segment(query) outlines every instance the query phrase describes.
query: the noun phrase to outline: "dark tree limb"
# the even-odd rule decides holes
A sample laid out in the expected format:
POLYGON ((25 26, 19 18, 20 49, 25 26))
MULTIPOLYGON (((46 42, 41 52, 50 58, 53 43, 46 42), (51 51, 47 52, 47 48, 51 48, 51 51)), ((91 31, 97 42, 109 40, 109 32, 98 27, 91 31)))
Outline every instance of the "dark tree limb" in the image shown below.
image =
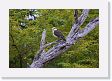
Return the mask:
MULTIPOLYGON (((89 22, 86 27, 82 30, 79 29, 79 27, 83 24, 87 17, 89 12, 89 9, 85 9, 81 12, 83 13, 81 15, 78 19, 76 24, 75 22, 71 29, 67 37, 66 38, 66 42, 64 41, 57 42, 53 42, 48 44, 45 44, 45 39, 46 33, 43 33, 46 31, 44 30, 42 34, 42 38, 40 46, 40 49, 34 58, 34 59, 31 65, 30 64, 30 68, 40 68, 44 66, 44 62, 45 63, 50 60, 56 57, 61 54, 67 50, 73 45, 74 45, 78 38, 82 37, 86 35, 96 27, 96 25, 100 24, 99 23, 99 19, 98 17, 95 19, 89 22), (57 44, 52 47, 46 52, 45 51, 43 52, 44 49, 49 46, 53 44, 57 44), (36 56, 40 55, 39 56, 39 57, 36 56)), ((76 15, 73 17, 76 17, 78 13, 77 12, 73 15, 76 15)))
POLYGON ((75 23, 78 23, 78 10, 76 9, 75 8, 74 13, 75 23))

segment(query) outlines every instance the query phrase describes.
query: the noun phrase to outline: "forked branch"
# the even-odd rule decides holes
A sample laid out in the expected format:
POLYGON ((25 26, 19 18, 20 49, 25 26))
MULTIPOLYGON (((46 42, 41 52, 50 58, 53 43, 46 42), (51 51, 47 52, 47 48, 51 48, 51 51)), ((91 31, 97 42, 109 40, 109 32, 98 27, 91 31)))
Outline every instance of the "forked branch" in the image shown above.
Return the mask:
POLYGON ((79 31, 78 33, 78 37, 82 37, 86 35, 96 27, 97 24, 98 26, 99 22, 99 17, 97 17, 97 18, 89 22, 84 29, 79 31))
POLYGON ((80 27, 84 22, 88 16, 89 10, 90 9, 84 9, 82 12, 81 16, 78 18, 77 19, 78 15, 78 11, 76 10, 75 9, 74 17, 76 21, 76 23, 74 23, 67 37, 66 38, 66 42, 64 41, 56 42, 52 42, 48 44, 45 44, 46 32, 46 30, 43 31, 42 36, 41 42, 40 45, 40 49, 34 58, 34 59, 31 65, 30 64, 30 68, 39 68, 43 67, 46 62, 56 57, 61 54, 67 50, 73 45, 74 45, 74 44, 77 40, 77 39, 86 35, 96 27, 99 23, 99 19, 98 17, 89 22, 83 30, 78 29, 80 28, 80 27), (56 44, 47 51, 45 51, 45 47, 46 49, 47 47, 53 45, 51 44, 56 44))

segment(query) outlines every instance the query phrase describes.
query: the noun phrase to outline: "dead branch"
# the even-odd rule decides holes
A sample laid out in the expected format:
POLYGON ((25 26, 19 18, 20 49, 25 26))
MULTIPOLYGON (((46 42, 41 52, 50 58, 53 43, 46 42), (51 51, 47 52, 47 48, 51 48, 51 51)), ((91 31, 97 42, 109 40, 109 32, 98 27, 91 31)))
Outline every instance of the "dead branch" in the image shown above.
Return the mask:
POLYGON ((86 35, 96 27, 97 24, 98 26, 99 21, 99 17, 97 17, 97 18, 89 22, 86 27, 82 30, 81 29, 78 33, 78 37, 82 37, 86 35))
POLYGON ((78 21, 75 25, 75 22, 74 24, 71 29, 71 30, 68 35, 67 38, 67 42, 69 43, 71 38, 76 34, 79 28, 83 23, 87 17, 89 12, 89 9, 84 9, 81 15, 78 19, 78 21))
MULTIPOLYGON (((48 44, 45 44, 46 31, 44 30, 42 34, 41 44, 40 45, 40 49, 34 58, 34 59, 31 65, 30 64, 30 68, 40 68, 44 66, 44 62, 45 63, 50 60, 56 57, 64 52, 70 48, 77 40, 77 39, 86 35, 96 27, 96 25, 100 24, 99 23, 99 19, 98 17, 95 19, 89 22, 86 27, 82 30, 79 29, 79 28, 83 23, 86 19, 88 15, 89 11, 89 9, 84 9, 82 12, 81 16, 75 20, 77 20, 77 23, 74 23, 74 24, 71 29, 67 37, 66 38, 66 42, 62 41, 58 42, 52 42, 48 44), (43 50, 49 46, 53 45, 51 44, 57 44, 52 47, 46 52, 44 51, 43 53, 43 50)), ((74 12, 74 16, 78 16, 78 14, 77 10, 75 14, 74 12)))
POLYGON ((78 10, 76 9, 75 8, 74 13, 75 23, 78 23, 78 10))

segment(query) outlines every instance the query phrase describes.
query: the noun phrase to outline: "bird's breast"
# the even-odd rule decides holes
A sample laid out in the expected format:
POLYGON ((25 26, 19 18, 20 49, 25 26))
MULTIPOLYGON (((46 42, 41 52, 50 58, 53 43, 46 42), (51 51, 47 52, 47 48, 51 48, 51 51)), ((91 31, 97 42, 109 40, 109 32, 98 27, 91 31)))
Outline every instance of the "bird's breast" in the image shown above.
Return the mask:
POLYGON ((54 34, 54 31, 52 31, 54 37, 58 37, 54 34))

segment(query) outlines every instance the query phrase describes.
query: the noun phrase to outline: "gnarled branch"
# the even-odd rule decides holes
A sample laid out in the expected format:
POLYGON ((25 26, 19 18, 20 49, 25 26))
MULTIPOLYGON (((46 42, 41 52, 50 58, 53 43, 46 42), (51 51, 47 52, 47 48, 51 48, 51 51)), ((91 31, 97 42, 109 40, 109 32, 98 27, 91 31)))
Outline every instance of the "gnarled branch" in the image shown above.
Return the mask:
POLYGON ((82 30, 81 29, 78 33, 78 37, 82 37, 86 35, 96 27, 97 24, 98 26, 99 22, 99 17, 97 17, 97 18, 89 22, 86 27, 82 30))
POLYGON ((76 33, 79 29, 79 28, 83 23, 87 17, 89 12, 89 9, 84 9, 81 15, 78 19, 78 21, 75 25, 75 22, 74 25, 72 27, 70 32, 67 37, 67 41, 68 43, 72 40, 71 39, 76 33))

